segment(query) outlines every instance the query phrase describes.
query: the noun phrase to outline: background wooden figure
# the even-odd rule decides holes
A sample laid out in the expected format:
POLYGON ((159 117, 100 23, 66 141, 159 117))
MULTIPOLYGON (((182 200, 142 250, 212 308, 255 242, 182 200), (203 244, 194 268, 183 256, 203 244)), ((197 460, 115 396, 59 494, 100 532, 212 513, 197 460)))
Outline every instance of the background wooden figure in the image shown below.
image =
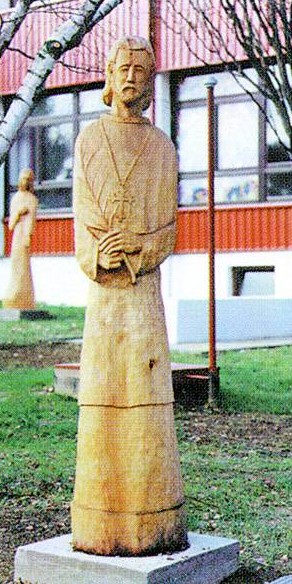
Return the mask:
POLYGON ((9 229, 13 231, 13 235, 11 253, 11 272, 9 284, 4 298, 2 302, 4 308, 30 310, 35 308, 35 298, 30 259, 30 250, 31 236, 33 232, 35 224, 38 201, 34 193, 34 175, 33 171, 29 169, 25 169, 20 174, 18 186, 18 190, 12 197, 10 206, 9 229))

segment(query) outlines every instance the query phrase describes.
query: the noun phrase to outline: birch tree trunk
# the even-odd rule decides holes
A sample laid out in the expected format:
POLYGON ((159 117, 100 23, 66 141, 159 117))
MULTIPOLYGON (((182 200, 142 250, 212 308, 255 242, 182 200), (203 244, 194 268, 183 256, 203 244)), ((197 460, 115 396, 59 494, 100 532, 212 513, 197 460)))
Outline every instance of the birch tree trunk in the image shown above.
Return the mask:
POLYGON ((18 133, 24 124, 35 104, 35 99, 37 94, 52 71, 56 63, 66 52, 79 45, 87 33, 90 32, 95 25, 106 17, 114 8, 123 2, 123 0, 111 0, 103 5, 103 0, 86 0, 77 13, 70 18, 59 27, 51 37, 46 41, 38 52, 35 59, 26 75, 22 85, 17 93, 0 125, 0 164, 2 164, 18 133))
POLYGON ((34 0, 18 0, 15 6, 13 11, 9 15, 7 19, 4 22, 1 16, 0 48, 0 58, 9 46, 16 33, 27 15, 30 7, 34 0))

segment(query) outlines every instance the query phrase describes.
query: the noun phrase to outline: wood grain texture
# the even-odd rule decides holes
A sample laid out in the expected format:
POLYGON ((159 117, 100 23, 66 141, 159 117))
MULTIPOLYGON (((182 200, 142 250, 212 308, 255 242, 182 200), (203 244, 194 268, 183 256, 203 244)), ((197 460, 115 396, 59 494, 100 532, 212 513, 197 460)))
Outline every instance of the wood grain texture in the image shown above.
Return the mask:
POLYGON ((151 59, 152 49, 144 39, 122 40, 117 52, 115 65, 110 61, 105 95, 111 100, 112 112, 86 127, 77 140, 74 173, 74 194, 76 254, 81 267, 90 280, 89 292, 80 368, 80 410, 75 488, 72 509, 73 545, 76 549, 104 555, 140 555, 185 549, 188 545, 184 519, 182 485, 173 414, 173 392, 163 304, 160 286, 160 264, 173 251, 175 239, 177 176, 176 154, 172 142, 142 115, 143 108, 149 106, 153 63, 151 59))

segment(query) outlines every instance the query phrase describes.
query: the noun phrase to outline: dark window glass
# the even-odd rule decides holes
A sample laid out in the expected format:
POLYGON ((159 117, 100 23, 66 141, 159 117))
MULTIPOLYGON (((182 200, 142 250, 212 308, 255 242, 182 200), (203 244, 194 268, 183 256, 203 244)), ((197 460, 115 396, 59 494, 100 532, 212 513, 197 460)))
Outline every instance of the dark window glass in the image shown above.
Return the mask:
POLYGON ((275 284, 274 283, 274 272, 275 270, 273 266, 257 266, 253 267, 234 267, 232 271, 233 279, 233 296, 267 296, 274 295, 275 284))
POLYGON ((41 167, 40 180, 63 180, 72 178, 72 161, 73 139, 73 125, 68 123, 69 124, 63 124, 45 127, 41 129, 40 133, 41 153, 41 167))
POLYGON ((273 174, 268 173, 267 178, 267 193, 268 197, 292 197, 292 169, 291 172, 280 172, 273 174))
MULTIPOLYGON (((267 133, 267 162, 270 163, 284 162, 290 160, 288 151, 287 150, 288 143, 288 139, 286 135, 279 131, 278 134, 277 135, 268 124, 267 133)), ((279 125, 277 129, 279 130, 279 125)))
POLYGON ((25 168, 29 168, 36 169, 36 152, 35 148, 36 140, 36 131, 34 128, 24 127, 20 133, 18 138, 11 148, 9 155, 9 169, 8 174, 11 187, 17 187, 19 176, 20 171, 25 168))
POLYGON ((267 112, 270 122, 271 123, 267 123, 266 135, 267 143, 267 163, 275 163, 289 161, 289 154, 287 150, 289 146, 289 138, 285 130, 284 125, 277 110, 272 102, 268 102, 267 107, 267 112))
POLYGON ((61 209, 70 208, 72 204, 72 192, 71 188, 52 188, 50 189, 37 189, 36 192, 39 202, 39 210, 61 209))

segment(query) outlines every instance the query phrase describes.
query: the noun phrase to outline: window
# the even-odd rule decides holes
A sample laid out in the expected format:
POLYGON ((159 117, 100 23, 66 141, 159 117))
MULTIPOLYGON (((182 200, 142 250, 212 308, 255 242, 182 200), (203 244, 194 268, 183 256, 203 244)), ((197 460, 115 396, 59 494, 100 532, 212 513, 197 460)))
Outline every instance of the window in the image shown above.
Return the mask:
MULTIPOLYGON (((35 171, 35 183, 36 193, 39 199, 39 206, 40 210, 71 209, 72 203, 72 178, 74 142, 81 127, 99 116, 101 112, 107 109, 102 100, 100 88, 82 92, 68 93, 43 97, 39 101, 12 148, 9 155, 7 173, 9 199, 17 187, 19 174, 22 169, 29 167, 35 171)), ((7 199, 7 212, 9 204, 7 199)))
POLYGON ((268 122, 266 129, 266 136, 267 152, 266 150, 267 163, 265 171, 265 182, 267 197, 274 199, 287 197, 292 196, 292 165, 287 151, 283 145, 289 146, 289 139, 279 115, 275 107, 271 102, 267 104, 268 114, 272 121, 273 129, 268 122))
MULTIPOLYGON (((240 86, 230 74, 224 72, 215 75, 217 82, 214 93, 215 97, 215 198, 217 203, 243 203, 292 196, 292 163, 282 143, 287 144, 287 138, 277 113, 269 103, 267 106, 269 115, 273 115, 275 133, 267 123, 264 113, 244 90, 255 92, 254 86, 250 83, 246 88, 246 81, 242 81, 240 86)), ((179 206, 191 206, 205 204, 207 200, 208 140, 207 131, 208 118, 207 105, 207 90, 205 84, 210 75, 188 76, 176 85, 175 106, 174 138, 177 146, 179 159, 179 206)), ((253 77, 255 73, 249 69, 249 77, 253 77)), ((257 94, 257 100, 263 102, 262 98, 257 94)))
POLYGON ((274 274, 275 270, 274 266, 256 266, 252 267, 232 267, 232 274, 233 296, 267 296, 274 295, 274 274))
POLYGON ((259 144, 258 135, 258 113, 256 105, 253 102, 244 100, 245 101, 236 101, 232 103, 220 104, 218 108, 218 169, 223 170, 254 167, 258 165, 258 148, 259 144))

